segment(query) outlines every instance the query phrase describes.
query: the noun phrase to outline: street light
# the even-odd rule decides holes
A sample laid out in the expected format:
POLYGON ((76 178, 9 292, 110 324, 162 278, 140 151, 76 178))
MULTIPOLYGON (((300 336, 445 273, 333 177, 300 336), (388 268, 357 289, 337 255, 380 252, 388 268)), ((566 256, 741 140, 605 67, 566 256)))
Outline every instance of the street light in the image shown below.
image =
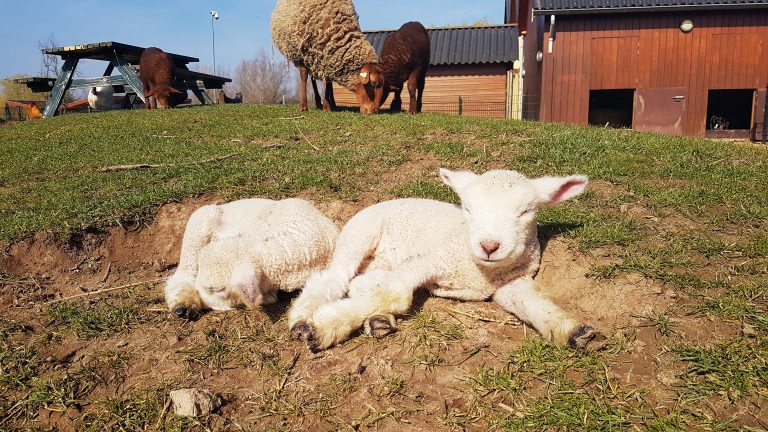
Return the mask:
MULTIPOLYGON (((211 17, 212 39, 213 63, 213 75, 216 75, 216 63, 215 44, 215 40, 214 21, 219 19, 219 13, 215 10, 211 10, 210 13, 211 17)), ((217 90, 214 90, 214 96, 217 100, 218 94, 217 90)), ((214 101, 215 104, 218 101, 214 101)))

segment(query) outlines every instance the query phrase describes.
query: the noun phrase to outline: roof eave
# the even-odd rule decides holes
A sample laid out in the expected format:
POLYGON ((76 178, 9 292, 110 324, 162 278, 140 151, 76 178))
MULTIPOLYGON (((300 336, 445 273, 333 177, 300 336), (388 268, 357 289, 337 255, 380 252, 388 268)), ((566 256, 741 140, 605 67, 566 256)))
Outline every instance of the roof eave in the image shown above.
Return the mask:
POLYGON ((638 7, 604 8, 555 9, 534 9, 533 15, 572 15, 595 14, 639 13, 646 12, 688 11, 736 10, 751 9, 764 9, 768 8, 768 3, 760 4, 751 3, 749 4, 715 5, 684 5, 662 6, 638 7))

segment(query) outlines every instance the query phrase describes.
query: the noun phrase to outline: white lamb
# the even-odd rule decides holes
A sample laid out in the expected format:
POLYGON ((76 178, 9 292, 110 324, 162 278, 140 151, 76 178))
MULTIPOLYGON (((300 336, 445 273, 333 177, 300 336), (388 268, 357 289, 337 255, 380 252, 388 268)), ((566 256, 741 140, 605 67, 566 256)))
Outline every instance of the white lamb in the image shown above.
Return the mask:
POLYGON ((527 178, 518 172, 498 170, 479 175, 469 172, 456 172, 440 169, 441 179, 459 195, 463 206, 423 199, 401 199, 379 203, 360 211, 343 228, 328 269, 312 277, 288 313, 289 325, 294 337, 304 340, 313 352, 341 342, 362 325, 367 333, 380 337, 397 330, 393 314, 403 314, 410 308, 415 289, 424 286, 437 296, 463 300, 480 301, 491 298, 502 307, 533 327, 549 340, 579 348, 600 349, 606 342, 601 333, 573 318, 536 290, 533 280, 540 263, 540 247, 537 235, 536 214, 541 208, 562 202, 581 193, 589 180, 584 176, 527 178))
POLYGON ((297 198, 275 201, 264 199, 245 199, 221 205, 205 205, 191 215, 185 229, 178 268, 174 275, 168 279, 165 289, 166 302, 171 311, 179 317, 194 318, 201 309, 226 310, 242 305, 249 307, 277 302, 277 291, 291 292, 302 287, 313 272, 324 269, 332 253, 339 231, 334 223, 308 202, 297 198))
POLYGON ((87 100, 90 107, 101 111, 112 110, 114 103, 114 88, 111 86, 105 86, 101 87, 92 87, 88 94, 87 100))

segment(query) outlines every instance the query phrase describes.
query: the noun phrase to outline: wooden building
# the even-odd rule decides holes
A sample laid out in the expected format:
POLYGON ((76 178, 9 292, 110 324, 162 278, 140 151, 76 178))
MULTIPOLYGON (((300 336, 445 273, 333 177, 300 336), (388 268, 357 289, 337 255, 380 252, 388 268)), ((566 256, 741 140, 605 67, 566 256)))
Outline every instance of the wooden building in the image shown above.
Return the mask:
MULTIPOLYGON (((431 60, 426 80, 422 111, 495 118, 519 118, 521 98, 518 94, 519 84, 518 33, 516 25, 507 24, 475 27, 430 28, 428 32, 431 42, 431 60)), ((336 84, 334 91, 337 104, 343 106, 356 106, 355 95, 336 84)), ((386 37, 392 30, 364 32, 376 50, 380 54, 386 37)), ((407 86, 402 91, 403 109, 408 110, 408 93, 407 86)), ((382 108, 388 109, 391 95, 382 108)))
POLYGON ((616 126, 677 135, 720 137, 724 136, 741 137, 754 136, 761 128, 768 81, 768 0, 533 0, 532 18, 526 39, 524 88, 526 97, 541 101, 538 118, 543 121, 616 126))

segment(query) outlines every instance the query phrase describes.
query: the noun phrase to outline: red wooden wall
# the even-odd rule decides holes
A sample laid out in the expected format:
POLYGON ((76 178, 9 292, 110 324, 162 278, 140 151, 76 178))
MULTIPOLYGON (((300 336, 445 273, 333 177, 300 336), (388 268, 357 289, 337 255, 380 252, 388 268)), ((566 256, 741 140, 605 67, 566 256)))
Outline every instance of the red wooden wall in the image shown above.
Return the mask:
MULTIPOLYGON (((544 56, 541 73, 541 120, 585 124, 588 120, 589 91, 600 89, 623 89, 688 87, 687 109, 683 134, 695 136, 705 136, 708 89, 764 89, 768 78, 768 11, 763 10, 725 12, 630 13, 607 15, 557 15, 555 25, 556 31, 553 53, 547 53, 547 41, 549 37, 549 23, 543 23, 545 30, 537 42, 543 48, 544 56), (694 28, 691 33, 683 33, 678 26, 685 19, 693 20, 694 28)), ((534 58, 526 57, 526 63, 536 62, 534 58)), ((525 43, 533 43, 532 37, 525 43)))

